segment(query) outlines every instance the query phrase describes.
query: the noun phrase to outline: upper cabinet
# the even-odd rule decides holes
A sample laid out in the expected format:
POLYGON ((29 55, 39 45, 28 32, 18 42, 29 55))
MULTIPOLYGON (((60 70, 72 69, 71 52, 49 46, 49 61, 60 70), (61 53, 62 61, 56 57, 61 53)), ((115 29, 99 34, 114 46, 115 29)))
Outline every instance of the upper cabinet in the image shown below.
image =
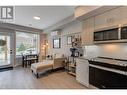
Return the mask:
POLYGON ((110 10, 118 7, 119 6, 79 6, 75 8, 74 17, 79 20, 81 21, 89 18, 95 16, 99 14, 101 14, 110 10))
MULTIPOLYGON (((82 22, 82 30, 83 28, 82 32, 81 37, 82 35, 82 45, 91 45, 95 43, 95 41, 105 41, 105 42, 110 40, 115 41, 115 40, 123 42, 123 39, 127 39, 126 34, 127 36, 127 27, 124 26, 127 26, 127 7, 116 7, 112 9, 111 9, 99 14, 93 16, 86 19, 86 18, 81 20, 82 22), (102 31, 105 30, 107 31, 101 32, 96 32, 97 31, 102 31), (122 32, 121 30, 121 27, 123 27, 125 28, 122 28, 122 32), (95 31, 96 33, 94 33, 95 31)), ((99 8, 95 10, 101 9, 99 8)), ((86 16, 88 16, 87 14, 86 16)))
POLYGON ((82 39, 82 45, 89 45, 93 44, 93 39, 94 25, 94 17, 87 19, 86 20, 82 22, 82 26, 83 30, 81 35, 82 39))
POLYGON ((120 7, 115 9, 114 9, 106 12, 102 14, 95 16, 95 30, 98 30, 107 28, 118 27, 120 24, 121 18, 122 20, 121 13, 121 8, 120 7))
POLYGON ((125 7, 120 7, 119 10, 120 10, 119 14, 120 18, 121 18, 120 23, 123 27, 124 24, 127 24, 127 6, 123 6, 125 7))
POLYGON ((121 30, 121 39, 127 39, 127 25, 126 27, 122 27, 121 30))
POLYGON ((119 35, 119 28, 113 28, 115 29, 111 29, 100 31, 94 32, 94 41, 107 41, 114 40, 118 40, 119 38, 118 33, 119 35))
POLYGON ((96 9, 100 8, 100 6, 79 6, 75 8, 75 10, 74 14, 75 18, 77 18, 87 14, 96 9))

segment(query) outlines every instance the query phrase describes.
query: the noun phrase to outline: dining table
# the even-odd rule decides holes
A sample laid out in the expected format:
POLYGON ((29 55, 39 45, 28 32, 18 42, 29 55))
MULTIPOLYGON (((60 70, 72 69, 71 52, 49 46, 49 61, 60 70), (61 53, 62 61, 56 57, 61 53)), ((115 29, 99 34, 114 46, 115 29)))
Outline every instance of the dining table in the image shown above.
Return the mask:
POLYGON ((28 65, 31 65, 33 63, 37 63, 39 58, 39 54, 23 54, 22 57, 22 67, 28 67, 28 65))

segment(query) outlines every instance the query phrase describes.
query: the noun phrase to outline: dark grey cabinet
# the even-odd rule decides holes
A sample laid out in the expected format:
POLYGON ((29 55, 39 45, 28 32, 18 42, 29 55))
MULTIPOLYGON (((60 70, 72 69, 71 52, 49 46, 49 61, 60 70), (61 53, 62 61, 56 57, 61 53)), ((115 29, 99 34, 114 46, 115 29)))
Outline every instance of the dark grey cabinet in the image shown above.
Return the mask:
POLYGON ((103 41, 114 40, 118 40, 118 28, 116 28, 112 29, 106 30, 94 32, 94 41, 103 41))
POLYGON ((121 30, 121 39, 127 39, 127 25, 126 27, 122 27, 121 30))
POLYGON ((94 41, 103 41, 103 32, 94 32, 94 41))
POLYGON ((104 40, 118 40, 118 28, 114 29, 111 29, 103 32, 103 36, 104 34, 103 39, 104 40))

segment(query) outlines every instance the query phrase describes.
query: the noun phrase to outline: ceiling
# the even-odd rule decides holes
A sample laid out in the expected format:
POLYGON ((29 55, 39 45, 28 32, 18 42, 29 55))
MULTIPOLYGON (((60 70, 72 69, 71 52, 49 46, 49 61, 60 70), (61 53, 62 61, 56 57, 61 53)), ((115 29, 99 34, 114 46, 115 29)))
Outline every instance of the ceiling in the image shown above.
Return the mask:
POLYGON ((14 20, 9 22, 9 21, 7 22, 12 23, 25 26, 29 26, 35 28, 42 29, 49 28, 47 27, 51 26, 56 23, 74 14, 74 10, 75 6, 16 6, 14 12, 15 10, 15 18, 14 20), (37 16, 40 17, 40 20, 37 20, 33 19, 33 16, 37 16))

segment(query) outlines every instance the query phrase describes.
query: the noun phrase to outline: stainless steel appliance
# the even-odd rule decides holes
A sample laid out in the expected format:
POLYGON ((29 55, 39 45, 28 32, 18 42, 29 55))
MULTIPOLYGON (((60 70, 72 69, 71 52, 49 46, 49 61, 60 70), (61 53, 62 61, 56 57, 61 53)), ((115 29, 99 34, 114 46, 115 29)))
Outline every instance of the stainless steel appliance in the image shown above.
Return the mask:
POLYGON ((99 88, 104 89, 126 89, 127 87, 127 62, 126 60, 122 60, 109 58, 105 58, 99 57, 101 58, 94 58, 93 60, 89 60, 90 65, 89 66, 89 80, 90 84, 91 84, 99 88))

